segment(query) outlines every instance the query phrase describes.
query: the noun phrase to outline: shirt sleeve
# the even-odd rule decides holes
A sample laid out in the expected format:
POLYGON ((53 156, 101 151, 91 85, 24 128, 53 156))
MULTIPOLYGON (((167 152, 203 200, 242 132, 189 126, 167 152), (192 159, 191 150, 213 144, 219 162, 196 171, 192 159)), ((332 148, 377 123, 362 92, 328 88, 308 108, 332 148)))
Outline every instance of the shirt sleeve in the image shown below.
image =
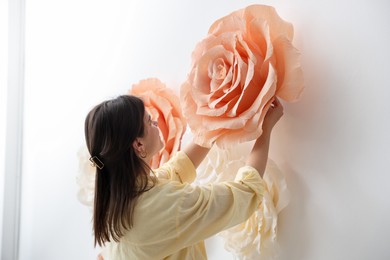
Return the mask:
POLYGON ((180 199, 178 210, 176 214, 176 226, 177 242, 182 244, 183 248, 203 240, 219 232, 241 223, 248 219, 260 205, 263 196, 264 188, 264 183, 257 170, 249 166, 245 166, 239 169, 234 182, 225 182, 203 186, 196 186, 186 185, 183 189, 183 193, 180 199))
POLYGON ((182 183, 189 183, 193 182, 196 176, 196 169, 192 162, 184 151, 179 151, 167 162, 155 171, 155 173, 159 179, 166 179, 171 180, 178 181, 182 183))

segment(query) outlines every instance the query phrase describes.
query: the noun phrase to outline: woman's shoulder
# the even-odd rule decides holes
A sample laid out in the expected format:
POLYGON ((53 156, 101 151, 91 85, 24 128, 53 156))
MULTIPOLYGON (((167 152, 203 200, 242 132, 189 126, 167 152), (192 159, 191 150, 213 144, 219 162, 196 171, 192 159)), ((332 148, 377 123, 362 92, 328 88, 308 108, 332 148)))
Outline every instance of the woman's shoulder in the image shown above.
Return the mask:
POLYGON ((185 182, 184 184, 179 181, 170 179, 162 178, 156 178, 156 180, 150 189, 149 189, 141 194, 138 199, 139 201, 152 200, 157 200, 163 196, 168 199, 174 196, 174 194, 177 194, 184 190, 187 184, 185 182))

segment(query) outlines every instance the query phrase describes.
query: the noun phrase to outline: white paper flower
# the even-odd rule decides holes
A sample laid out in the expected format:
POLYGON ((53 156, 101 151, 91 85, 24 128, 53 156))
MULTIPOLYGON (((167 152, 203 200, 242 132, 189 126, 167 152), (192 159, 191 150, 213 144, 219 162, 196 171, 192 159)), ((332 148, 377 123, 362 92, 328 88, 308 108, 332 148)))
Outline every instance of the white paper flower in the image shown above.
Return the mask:
POLYGON ((79 162, 79 171, 78 175, 76 179, 79 189, 77 196, 78 200, 84 205, 88 206, 92 209, 94 201, 95 178, 96 170, 91 164, 89 160, 90 156, 89 152, 86 146, 82 146, 79 150, 77 154, 79 162))
POLYGON ((238 144, 232 149, 222 149, 215 145, 211 148, 207 156, 199 166, 197 170, 197 178, 194 182, 194 184, 201 185, 208 183, 227 181, 233 181, 237 172, 239 168, 245 165, 245 161, 249 154, 253 145, 253 142, 247 142, 245 143, 238 144))
MULTIPOLYGON (((289 194, 284 176, 273 160, 269 159, 267 165, 263 178, 265 183, 264 196, 259 208, 247 221, 220 233, 220 235, 224 238, 226 250, 230 251, 238 259, 248 260, 259 259, 273 259, 278 255, 277 229, 278 215, 282 209, 286 207, 289 201, 289 194)), ((249 155, 254 142, 238 144, 234 149, 223 150, 214 145, 208 155, 199 168, 199 175, 195 183, 199 184, 226 181, 233 181, 239 168, 245 165, 246 159, 249 155)))

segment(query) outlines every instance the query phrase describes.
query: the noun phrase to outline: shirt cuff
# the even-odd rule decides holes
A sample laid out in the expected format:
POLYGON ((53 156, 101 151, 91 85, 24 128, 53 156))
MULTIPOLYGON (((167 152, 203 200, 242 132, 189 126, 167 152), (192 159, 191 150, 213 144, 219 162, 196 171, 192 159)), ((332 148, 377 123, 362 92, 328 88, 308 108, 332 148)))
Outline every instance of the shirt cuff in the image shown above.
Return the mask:
POLYGON ((190 183, 194 181, 196 176, 196 169, 192 162, 184 151, 180 151, 175 154, 176 159, 175 170, 176 174, 180 176, 182 183, 186 183, 184 182, 190 183))
POLYGON ((234 182, 238 182, 248 186, 251 189, 256 193, 257 197, 261 200, 263 196, 265 187, 264 181, 256 169, 250 166, 244 166, 239 169, 234 182))

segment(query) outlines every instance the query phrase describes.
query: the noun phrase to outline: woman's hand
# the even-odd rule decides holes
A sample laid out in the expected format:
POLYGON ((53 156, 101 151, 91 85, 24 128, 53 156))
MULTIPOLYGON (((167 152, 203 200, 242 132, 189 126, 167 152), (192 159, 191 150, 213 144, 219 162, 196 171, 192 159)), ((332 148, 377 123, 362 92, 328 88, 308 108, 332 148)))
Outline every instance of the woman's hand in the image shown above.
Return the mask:
POLYGON ((268 110, 263 122, 263 131, 267 134, 271 133, 272 130, 275 125, 283 115, 283 107, 278 98, 275 97, 274 101, 272 102, 271 106, 268 110))
POLYGON ((263 122, 263 132, 261 136, 257 139, 253 147, 252 151, 247 160, 247 164, 255 168, 259 173, 261 177, 263 176, 266 166, 268 158, 271 131, 275 125, 283 115, 283 107, 278 99, 275 97, 274 101, 272 102, 271 106, 268 111, 263 122))

